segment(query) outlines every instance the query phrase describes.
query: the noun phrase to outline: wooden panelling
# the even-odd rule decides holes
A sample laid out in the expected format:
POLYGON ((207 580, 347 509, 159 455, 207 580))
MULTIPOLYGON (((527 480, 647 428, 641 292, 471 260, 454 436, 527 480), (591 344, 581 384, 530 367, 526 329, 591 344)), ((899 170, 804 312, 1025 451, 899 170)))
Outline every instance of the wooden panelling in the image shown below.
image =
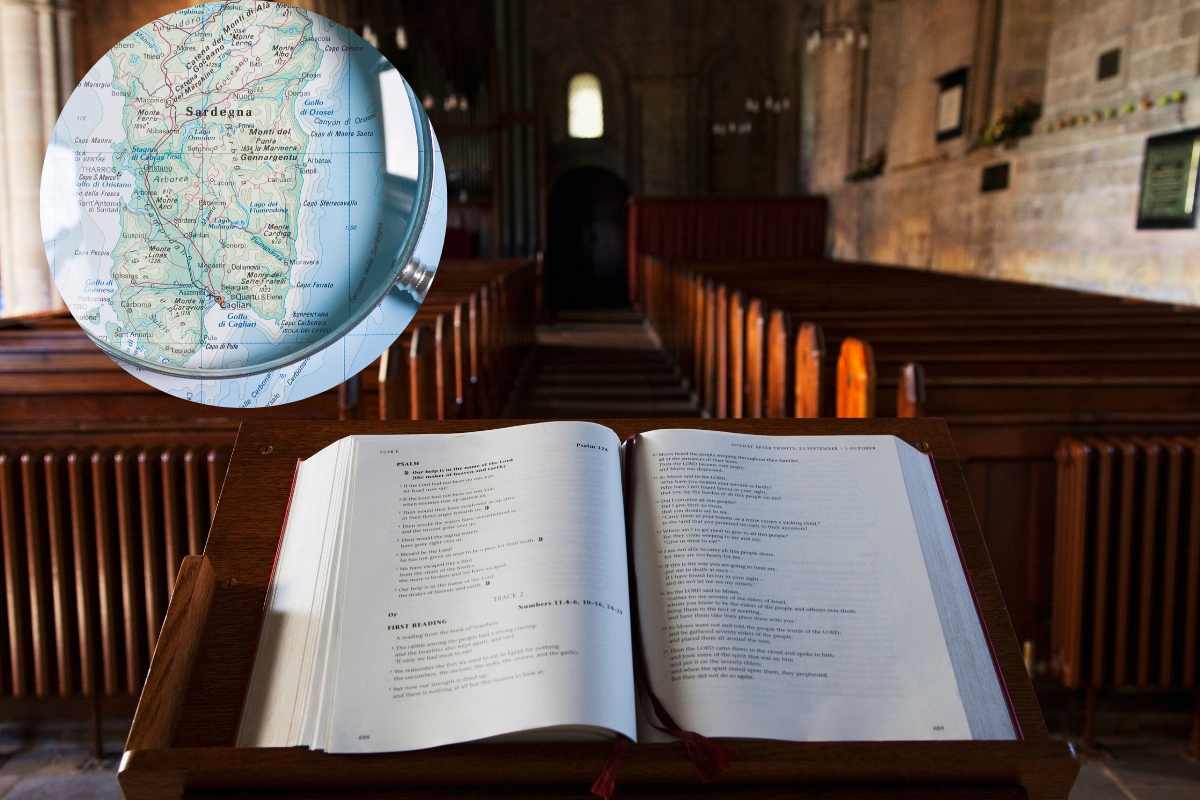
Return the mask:
POLYGON ((636 305, 640 298, 638 259, 644 254, 669 259, 721 260, 726 259, 784 259, 824 255, 828 208, 826 198, 813 196, 747 198, 693 197, 637 197, 630 198, 628 207, 627 256, 631 299, 636 305))

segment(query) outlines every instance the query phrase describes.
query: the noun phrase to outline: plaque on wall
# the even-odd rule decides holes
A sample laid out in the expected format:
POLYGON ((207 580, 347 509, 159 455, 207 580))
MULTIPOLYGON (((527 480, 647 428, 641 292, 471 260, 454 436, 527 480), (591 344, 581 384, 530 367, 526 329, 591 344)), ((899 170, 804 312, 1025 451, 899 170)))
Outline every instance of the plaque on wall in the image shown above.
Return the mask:
POLYGON ((1200 127, 1189 130, 1151 137, 1147 141, 1141 178, 1137 225, 1138 229, 1173 228, 1195 228, 1196 217, 1198 172, 1200 174, 1200 127))
POLYGON ((984 167, 981 174, 981 193, 987 193, 1005 190, 1009 188, 1010 174, 1010 162, 1002 162, 984 167))
POLYGON ((968 69, 963 67, 943 75, 937 79, 939 90, 936 113, 936 137, 939 142, 962 136, 964 127, 965 98, 968 69))
POLYGON ((1099 57, 1097 63, 1097 81, 1103 81, 1116 77, 1120 74, 1121 58, 1121 48, 1112 48, 1102 53, 1099 57))

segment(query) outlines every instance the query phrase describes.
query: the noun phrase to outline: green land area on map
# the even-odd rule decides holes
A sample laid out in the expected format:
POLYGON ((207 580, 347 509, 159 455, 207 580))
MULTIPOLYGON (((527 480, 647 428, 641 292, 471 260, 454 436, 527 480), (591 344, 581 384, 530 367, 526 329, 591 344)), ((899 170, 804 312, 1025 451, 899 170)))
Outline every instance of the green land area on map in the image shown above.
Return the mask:
POLYGON ((124 145, 114 155, 114 171, 134 176, 133 197, 120 208, 120 236, 113 251, 114 307, 119 323, 108 326, 109 343, 119 347, 135 336, 140 355, 160 364, 182 365, 212 341, 204 326, 204 314, 215 305, 280 322, 291 286, 308 138, 297 122, 298 92, 317 76, 323 54, 308 17, 298 9, 258 3, 191 21, 184 13, 151 23, 112 50, 113 90, 123 96, 124 145))

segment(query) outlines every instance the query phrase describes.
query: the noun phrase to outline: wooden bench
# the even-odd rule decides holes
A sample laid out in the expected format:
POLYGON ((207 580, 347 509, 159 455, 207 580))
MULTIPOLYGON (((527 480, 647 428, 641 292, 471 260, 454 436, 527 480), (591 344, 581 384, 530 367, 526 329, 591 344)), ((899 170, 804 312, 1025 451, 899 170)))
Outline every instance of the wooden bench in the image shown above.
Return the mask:
POLYGON ((379 419, 440 420, 498 414, 512 389, 526 352, 532 345, 537 314, 535 286, 541 281, 537 262, 527 260, 446 263, 439 270, 439 276, 409 328, 378 361, 377 380, 379 419))
POLYGON ((1061 436, 1072 433, 1200 430, 1200 310, 1050 288, 816 259, 734 262, 669 261, 643 256, 638 261, 640 305, 711 414, 732 416, 933 415, 946 417, 956 438, 1020 635, 1043 646, 1047 640, 1050 546, 1054 521, 1054 447, 1061 436))

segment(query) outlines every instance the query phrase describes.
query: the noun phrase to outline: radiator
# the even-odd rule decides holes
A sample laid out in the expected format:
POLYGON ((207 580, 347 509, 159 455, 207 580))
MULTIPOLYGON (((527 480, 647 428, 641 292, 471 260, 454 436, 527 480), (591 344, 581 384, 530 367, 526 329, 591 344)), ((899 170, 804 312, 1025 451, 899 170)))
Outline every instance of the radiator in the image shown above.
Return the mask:
POLYGON ((0 698, 92 696, 97 690, 107 696, 138 694, 182 557, 202 550, 229 456, 227 448, 196 445, 160 448, 144 446, 91 449, 0 449, 0 583, 2 634, 0 645, 0 698))
POLYGON ((1053 591, 1052 650, 1051 665, 1068 688, 1133 688, 1196 689, 1200 675, 1200 437, 1127 437, 1064 439, 1057 451, 1058 486, 1053 591))

